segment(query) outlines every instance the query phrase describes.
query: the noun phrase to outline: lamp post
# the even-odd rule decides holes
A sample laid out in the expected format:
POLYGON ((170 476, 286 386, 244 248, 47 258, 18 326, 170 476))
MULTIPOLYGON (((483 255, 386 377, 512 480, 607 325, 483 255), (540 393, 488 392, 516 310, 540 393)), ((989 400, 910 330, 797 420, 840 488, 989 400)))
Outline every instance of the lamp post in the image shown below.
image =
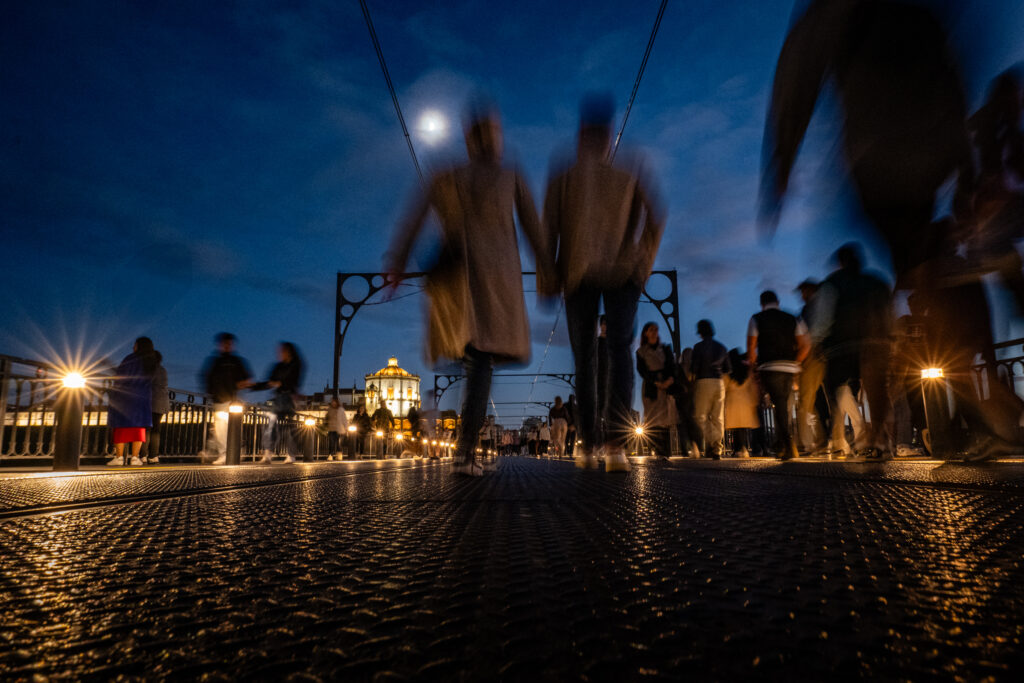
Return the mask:
POLYGON ((239 465, 241 456, 241 444, 242 418, 244 410, 244 405, 237 403, 231 403, 228 407, 228 415, 226 441, 225 465, 239 465))
POLYGON ((316 421, 315 418, 309 417, 304 418, 305 433, 303 443, 303 462, 313 462, 314 441, 314 437, 316 421))
POLYGON ((376 454, 378 458, 383 459, 384 455, 384 443, 383 438, 384 434, 382 430, 377 430, 375 434, 377 441, 375 448, 376 454))
POLYGON ((79 466, 82 432, 83 401, 82 392, 86 384, 85 379, 80 373, 72 372, 63 377, 55 406, 56 427, 53 464, 53 471, 77 471, 79 466))
POLYGON ((400 459, 403 451, 403 446, 404 434, 401 432, 397 432, 394 437, 396 442, 395 449, 397 451, 396 458, 400 459))
POLYGON ((926 447, 933 457, 946 457, 952 454, 952 441, 950 431, 950 420, 947 407, 947 392, 943 368, 930 367, 921 369, 921 387, 926 426, 928 433, 928 440, 922 439, 926 447))

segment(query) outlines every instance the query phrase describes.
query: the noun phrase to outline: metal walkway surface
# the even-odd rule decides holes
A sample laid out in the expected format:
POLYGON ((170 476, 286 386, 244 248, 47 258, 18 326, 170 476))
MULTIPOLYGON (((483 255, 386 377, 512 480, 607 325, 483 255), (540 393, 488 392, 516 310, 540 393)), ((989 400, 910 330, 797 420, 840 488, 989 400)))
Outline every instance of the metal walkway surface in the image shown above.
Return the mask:
POLYGON ((919 463, 872 465, 850 463, 692 462, 637 466, 629 475, 577 471, 569 463, 513 458, 478 480, 453 479, 446 464, 408 462, 176 469, 0 478, 0 605, 0 679, 407 680, 509 680, 846 679, 1013 679, 1024 667, 1024 465, 973 467, 919 463))

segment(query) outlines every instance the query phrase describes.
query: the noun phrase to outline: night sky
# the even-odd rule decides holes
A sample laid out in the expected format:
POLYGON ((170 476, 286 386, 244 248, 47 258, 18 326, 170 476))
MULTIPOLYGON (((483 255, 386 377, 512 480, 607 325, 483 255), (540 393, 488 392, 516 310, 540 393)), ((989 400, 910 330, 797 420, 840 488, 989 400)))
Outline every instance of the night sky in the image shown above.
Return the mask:
MULTIPOLYGON (((259 376, 273 363, 276 341, 294 341, 308 362, 304 391, 321 390, 331 379, 335 272, 379 270, 393 228, 417 181, 358 2, 98 2, 6 2, 0 16, 0 211, 4 294, 0 299, 0 353, 54 361, 77 349, 119 361, 137 335, 149 335, 164 354, 172 387, 198 388, 196 374, 218 331, 231 330, 259 376)), ((779 234, 771 244, 760 243, 754 224, 763 122, 776 58, 795 8, 792 0, 693 0, 669 3, 622 143, 649 156, 670 213, 657 268, 680 270, 683 344, 693 344, 696 320, 711 317, 727 347, 743 345, 745 325, 763 288, 775 288, 791 310, 800 304, 792 288, 805 277, 828 274, 827 255, 859 232, 836 143, 835 103, 826 95, 809 133, 779 234)), ((503 110, 508 158, 522 164, 539 205, 552 155, 573 145, 580 94, 593 88, 613 91, 623 112, 660 2, 370 2, 369 8, 424 170, 461 154, 460 111, 471 92, 487 92, 503 110), (448 120, 448 137, 437 141, 422 118, 433 110, 448 120)), ((341 384, 347 386, 386 364, 389 354, 432 385, 432 373, 422 359, 422 295, 406 287, 407 298, 361 310, 350 331, 342 361, 341 384)), ((991 77, 1024 58, 1024 11, 1016 0, 993 1, 950 12, 972 104, 977 106, 991 77)), ((556 311, 532 309, 533 363, 516 371, 572 371, 564 320, 560 319, 545 355, 556 311)), ((522 378, 497 382, 494 401, 549 400, 565 388, 522 378)), ((525 411, 519 406, 498 406, 503 423, 515 424, 525 411)), ((868 242, 872 268, 887 270, 884 252, 868 242)), ((1024 330, 1000 319, 996 337, 1023 336, 1024 330)), ((638 323, 657 318, 653 306, 641 305, 638 323)))

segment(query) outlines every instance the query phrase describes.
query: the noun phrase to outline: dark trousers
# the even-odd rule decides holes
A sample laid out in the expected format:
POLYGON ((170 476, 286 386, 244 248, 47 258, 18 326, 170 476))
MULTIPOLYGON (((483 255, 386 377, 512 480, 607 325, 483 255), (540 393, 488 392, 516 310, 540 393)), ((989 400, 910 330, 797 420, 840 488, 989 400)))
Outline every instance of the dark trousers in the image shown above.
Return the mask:
POLYGON ((789 426, 789 400, 791 396, 794 375, 790 373, 773 371, 760 371, 759 378, 764 389, 769 395, 773 405, 775 428, 775 447, 779 450, 788 448, 793 442, 789 426))
POLYGON ((486 419, 487 403, 490 392, 493 369, 493 358, 492 354, 478 350, 468 344, 465 351, 463 362, 466 379, 463 394, 461 418, 461 431, 455 456, 455 462, 474 462, 479 433, 486 419))
POLYGON ((606 289, 584 284, 565 298, 567 326, 575 361, 576 393, 580 420, 577 429, 585 450, 591 450, 603 443, 613 443, 624 446, 630 432, 629 419, 631 411, 634 375, 630 347, 633 337, 637 305, 641 289, 639 285, 630 283, 618 288, 606 289), (603 299, 607 322, 608 374, 608 392, 603 415, 598 411, 597 390, 597 327, 600 303, 603 299), (608 431, 607 435, 598 435, 598 429, 602 416, 608 431))
POLYGON ((161 445, 162 428, 161 423, 163 417, 163 413, 155 413, 151 413, 152 425, 147 434, 147 441, 143 443, 140 452, 141 457, 145 458, 150 457, 158 457, 161 445))
POLYGON ((329 431, 328 434, 328 455, 333 455, 338 452, 339 434, 335 431, 329 431))
POLYGON ((671 456, 671 441, 670 428, 666 427, 656 427, 648 430, 650 439, 649 450, 653 450, 659 458, 667 458, 671 456))

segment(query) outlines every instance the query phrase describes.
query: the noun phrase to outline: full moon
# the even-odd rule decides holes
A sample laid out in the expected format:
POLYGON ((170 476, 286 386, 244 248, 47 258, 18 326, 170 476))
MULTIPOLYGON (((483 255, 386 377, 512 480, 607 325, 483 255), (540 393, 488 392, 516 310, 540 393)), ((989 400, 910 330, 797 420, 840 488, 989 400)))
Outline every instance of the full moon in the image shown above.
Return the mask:
POLYGON ((447 121, 441 112, 434 110, 427 110, 422 113, 418 121, 417 128, 421 136, 428 145, 437 145, 447 137, 447 121))

